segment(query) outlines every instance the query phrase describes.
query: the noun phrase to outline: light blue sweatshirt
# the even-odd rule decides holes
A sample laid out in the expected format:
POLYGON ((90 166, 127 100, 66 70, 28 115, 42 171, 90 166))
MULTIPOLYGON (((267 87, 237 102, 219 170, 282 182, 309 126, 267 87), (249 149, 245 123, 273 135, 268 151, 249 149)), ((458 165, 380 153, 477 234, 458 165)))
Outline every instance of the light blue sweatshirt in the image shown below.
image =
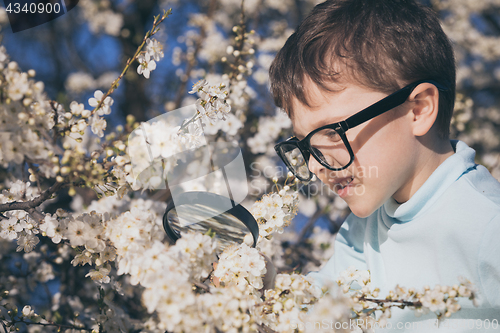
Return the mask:
MULTIPOLYGON (((370 270, 372 286, 381 288, 380 297, 384 298, 396 285, 420 290, 427 285, 433 288, 436 284, 452 286, 459 283, 458 277, 462 276, 473 282, 482 296, 482 306, 476 309, 469 300, 461 301, 462 309, 451 317, 437 332, 500 332, 500 183, 482 166, 474 163, 475 151, 460 141, 451 141, 455 154, 446 159, 407 202, 399 204, 392 198, 367 218, 360 218, 350 213, 337 235, 334 247, 335 253, 320 271, 309 274, 319 286, 326 280, 336 280, 340 273, 352 265, 361 270, 370 270), (494 325, 488 329, 483 326, 489 323, 494 325), (483 319, 481 326, 475 319, 483 319)), ((376 332, 432 332, 436 316, 431 314, 416 318, 413 311, 394 308, 390 322, 393 328, 376 332), (417 321, 420 325, 410 323, 417 321)))

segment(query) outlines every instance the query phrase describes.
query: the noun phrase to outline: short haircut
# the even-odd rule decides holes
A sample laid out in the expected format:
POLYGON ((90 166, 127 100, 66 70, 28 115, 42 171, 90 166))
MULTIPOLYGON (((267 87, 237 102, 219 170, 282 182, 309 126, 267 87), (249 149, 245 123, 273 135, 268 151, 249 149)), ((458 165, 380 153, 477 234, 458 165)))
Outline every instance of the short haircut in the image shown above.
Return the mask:
POLYGON ((303 104, 310 106, 304 91, 304 82, 306 75, 322 89, 329 91, 328 83, 343 80, 352 79, 367 87, 388 93, 392 93, 408 83, 423 79, 431 79, 447 87, 447 91, 440 91, 439 100, 439 109, 436 124, 439 136, 446 139, 449 135, 450 123, 455 101, 455 61, 451 44, 441 27, 437 15, 431 9, 412 0, 329 0, 316 6, 310 14, 298 27, 278 53, 270 68, 271 91, 277 106, 283 108, 289 116, 293 116, 292 104, 294 96, 303 104))

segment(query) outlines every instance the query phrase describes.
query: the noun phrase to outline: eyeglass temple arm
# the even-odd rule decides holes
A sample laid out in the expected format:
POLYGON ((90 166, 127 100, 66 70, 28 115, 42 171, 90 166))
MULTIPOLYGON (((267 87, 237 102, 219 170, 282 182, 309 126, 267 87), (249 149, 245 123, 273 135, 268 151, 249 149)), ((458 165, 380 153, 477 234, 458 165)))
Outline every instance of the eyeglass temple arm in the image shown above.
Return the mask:
POLYGON ((355 114, 344 121, 340 122, 341 127, 345 131, 373 118, 398 106, 404 103, 415 87, 422 83, 427 82, 432 84, 442 91, 448 90, 448 88, 437 82, 432 80, 422 80, 413 83, 395 92, 376 103, 355 114))

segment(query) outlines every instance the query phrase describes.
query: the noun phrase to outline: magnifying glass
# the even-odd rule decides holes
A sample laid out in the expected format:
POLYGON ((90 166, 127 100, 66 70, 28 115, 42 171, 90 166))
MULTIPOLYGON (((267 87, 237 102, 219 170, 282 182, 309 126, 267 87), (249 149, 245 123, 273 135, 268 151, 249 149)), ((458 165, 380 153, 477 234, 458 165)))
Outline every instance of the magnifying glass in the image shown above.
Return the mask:
POLYGON ((194 231, 204 233, 212 233, 218 242, 217 252, 221 252, 228 246, 232 244, 240 244, 244 242, 245 237, 253 239, 252 247, 255 247, 259 234, 259 230, 257 222, 249 211, 239 204, 237 204, 232 200, 223 196, 208 192, 202 192, 195 191, 191 192, 186 192, 175 196, 175 203, 172 198, 168 203, 163 219, 163 226, 169 238, 174 242, 181 237, 181 232, 194 231))

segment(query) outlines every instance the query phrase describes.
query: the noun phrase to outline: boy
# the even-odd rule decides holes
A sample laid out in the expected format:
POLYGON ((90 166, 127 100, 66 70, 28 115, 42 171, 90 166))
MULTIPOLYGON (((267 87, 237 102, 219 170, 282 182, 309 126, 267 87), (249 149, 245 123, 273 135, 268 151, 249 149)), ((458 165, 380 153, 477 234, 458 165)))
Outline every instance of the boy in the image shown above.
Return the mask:
MULTIPOLYGON (((435 15, 430 9, 409 0, 333 0, 319 4, 290 37, 277 55, 270 69, 271 90, 278 106, 284 108, 291 118, 296 136, 276 146, 276 151, 294 174, 302 180, 308 180, 314 174, 346 201, 352 211, 337 234, 334 255, 321 270, 310 274, 320 286, 326 280, 335 281, 341 272, 352 266, 360 270, 371 270, 372 287, 379 287, 383 297, 397 285, 419 289, 427 286, 458 284, 458 276, 464 276, 475 284, 482 298, 481 308, 474 308, 470 301, 462 302, 463 309, 452 316, 452 332, 485 332, 484 323, 500 319, 500 208, 500 185, 484 167, 474 163, 475 152, 464 143, 449 140, 449 129, 455 98, 455 66, 452 48, 435 15), (465 319, 487 321, 471 323, 465 319)), ((419 332, 432 331, 431 314, 418 319, 411 310, 392 310, 391 328, 419 332), (407 326, 410 321, 428 319, 427 326, 407 326)))

